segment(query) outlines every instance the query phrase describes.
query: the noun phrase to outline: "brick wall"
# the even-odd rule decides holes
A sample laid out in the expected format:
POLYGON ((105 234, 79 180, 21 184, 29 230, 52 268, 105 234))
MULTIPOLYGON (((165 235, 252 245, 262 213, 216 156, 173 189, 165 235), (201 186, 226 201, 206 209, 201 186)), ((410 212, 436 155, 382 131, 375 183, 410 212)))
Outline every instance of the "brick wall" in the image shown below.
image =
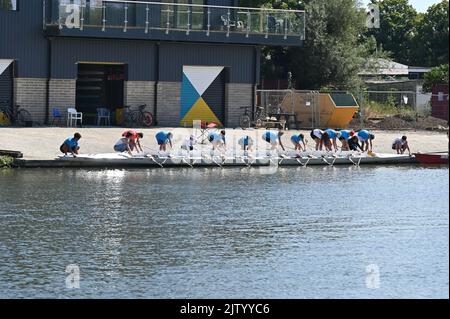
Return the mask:
POLYGON ((136 106, 146 104, 147 106, 146 110, 154 113, 154 100, 155 82, 147 81, 125 81, 124 86, 124 101, 125 105, 136 106))
POLYGON ((45 120, 46 92, 47 80, 44 78, 14 78, 14 97, 15 103, 25 109, 31 114, 33 122, 36 124, 43 124, 45 120))
POLYGON ((225 118, 227 127, 234 128, 239 126, 239 117, 243 114, 243 110, 239 107, 252 106, 253 84, 240 84, 230 83, 226 85, 226 90, 225 113, 225 118))
POLYGON ((180 101, 181 87, 181 83, 177 82, 159 82, 158 85, 158 103, 157 116, 158 126, 174 126, 176 127, 180 126, 180 112, 181 106, 180 101))
POLYGON ((67 108, 75 108, 76 102, 76 80, 62 79, 50 79, 49 93, 49 121, 52 122, 53 120, 53 108, 59 108, 61 112, 62 116, 62 123, 60 122, 57 124, 65 124, 67 116, 67 108))

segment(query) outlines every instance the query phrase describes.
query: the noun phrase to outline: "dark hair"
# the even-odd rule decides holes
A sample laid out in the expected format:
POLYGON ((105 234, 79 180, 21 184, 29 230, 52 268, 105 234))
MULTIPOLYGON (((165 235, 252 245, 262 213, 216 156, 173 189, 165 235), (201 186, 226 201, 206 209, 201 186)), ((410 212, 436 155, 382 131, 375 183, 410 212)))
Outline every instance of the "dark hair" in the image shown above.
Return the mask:
POLYGON ((300 138, 304 139, 302 138, 304 138, 304 134, 300 133, 302 134, 299 134, 300 138))
POLYGON ((280 130, 278 133, 279 137, 280 136, 284 135, 284 132, 280 130))
POLYGON ((408 140, 407 139, 407 136, 402 136, 401 140, 402 139, 404 141, 408 140))
POLYGON ((375 140, 375 135, 374 134, 370 134, 369 137, 369 139, 373 140, 374 138, 375 140))
POLYGON ((223 135, 227 134, 226 133, 226 131, 225 130, 221 130, 220 134, 221 133, 223 135))
POLYGON ((137 134, 139 135, 138 136, 141 138, 145 137, 143 136, 145 135, 141 132, 137 134))
POLYGON ((75 139, 81 139, 81 137, 82 137, 80 133, 75 133, 74 136, 75 139))
POLYGON ((130 132, 127 132, 125 136, 125 137, 129 138, 130 137, 134 135, 130 132))

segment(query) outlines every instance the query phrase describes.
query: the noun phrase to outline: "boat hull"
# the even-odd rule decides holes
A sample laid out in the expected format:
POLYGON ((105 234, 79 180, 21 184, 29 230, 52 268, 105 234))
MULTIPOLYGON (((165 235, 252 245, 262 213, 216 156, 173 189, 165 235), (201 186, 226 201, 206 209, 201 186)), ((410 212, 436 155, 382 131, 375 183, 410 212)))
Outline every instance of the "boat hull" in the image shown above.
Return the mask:
POLYGON ((449 164, 449 161, 448 154, 425 154, 417 153, 416 152, 415 157, 420 164, 427 165, 442 165, 449 164))

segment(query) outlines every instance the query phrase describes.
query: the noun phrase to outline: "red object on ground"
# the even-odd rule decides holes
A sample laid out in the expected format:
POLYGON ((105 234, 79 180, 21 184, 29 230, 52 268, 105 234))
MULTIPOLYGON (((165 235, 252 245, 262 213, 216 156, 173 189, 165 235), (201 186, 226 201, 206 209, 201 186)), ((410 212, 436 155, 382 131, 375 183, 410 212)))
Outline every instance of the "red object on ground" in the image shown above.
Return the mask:
POLYGON ((202 121, 201 126, 202 129, 212 129, 217 127, 218 125, 218 124, 214 122, 208 123, 206 123, 202 121))
POLYGON ((432 116, 438 118, 449 121, 449 88, 448 84, 437 85, 433 86, 432 91, 432 116))
POLYGON ((421 164, 430 165, 449 164, 448 152, 447 154, 443 153, 432 154, 428 154, 414 153, 415 157, 418 161, 421 164))

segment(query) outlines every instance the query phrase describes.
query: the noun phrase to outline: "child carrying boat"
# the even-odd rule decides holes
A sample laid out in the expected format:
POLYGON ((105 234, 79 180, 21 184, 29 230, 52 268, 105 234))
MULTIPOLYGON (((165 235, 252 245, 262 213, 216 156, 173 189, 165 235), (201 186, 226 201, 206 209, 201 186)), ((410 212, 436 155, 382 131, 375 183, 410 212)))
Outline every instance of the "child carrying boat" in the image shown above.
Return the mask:
POLYGON ((172 149, 173 147, 172 143, 173 135, 171 132, 163 131, 161 131, 157 133, 155 137, 157 142, 159 146, 159 150, 162 151, 166 152, 167 148, 167 144, 169 144, 172 149))
POLYGON ((140 138, 141 140, 144 136, 142 132, 138 132, 134 130, 128 130, 122 133, 122 137, 126 137, 128 133, 131 133, 130 144, 129 143, 130 149, 132 152, 135 148, 137 152, 143 152, 143 150, 140 143, 140 138))
POLYGON ((359 140, 362 144, 363 151, 370 151, 370 153, 373 149, 372 141, 375 137, 375 135, 366 130, 361 130, 357 132, 357 136, 359 140))
POLYGON ((121 153, 126 151, 131 157, 132 155, 131 148, 130 146, 133 135, 131 132, 126 132, 125 135, 120 138, 113 147, 114 151, 119 152, 121 153))
POLYGON ((341 143, 341 150, 344 151, 348 151, 350 150, 348 142, 349 139, 355 135, 355 132, 352 130, 339 130, 337 136, 341 143))
POLYGON ((282 143, 281 138, 284 134, 284 132, 282 131, 275 132, 271 131, 266 131, 262 136, 263 140, 270 144, 271 146, 271 150, 276 150, 278 146, 279 144, 284 152, 285 150, 285 149, 282 143))
POLYGON ((304 134, 299 134, 291 136, 291 141, 294 145, 295 149, 295 151, 299 151, 299 152, 307 150, 306 145, 304 134))
POLYGON ((324 131, 323 131, 319 129, 315 129, 311 131, 310 135, 311 137, 315 142, 316 143, 315 150, 318 151, 321 146, 322 135, 324 134, 324 131))
POLYGON ((215 132, 209 134, 208 136, 208 140, 212 143, 212 147, 213 151, 217 149, 221 149, 222 148, 226 149, 226 141, 225 136, 226 134, 225 130, 223 130, 219 133, 215 132))
POLYGON ((252 149, 253 143, 253 139, 249 136, 243 136, 245 137, 241 137, 238 141, 238 145, 240 145, 242 150, 245 152, 246 151, 251 151, 252 149))
POLYGON ((337 151, 338 150, 337 141, 338 136, 338 132, 336 130, 328 128, 328 129, 325 130, 324 133, 327 133, 332 142, 335 151, 337 151))

